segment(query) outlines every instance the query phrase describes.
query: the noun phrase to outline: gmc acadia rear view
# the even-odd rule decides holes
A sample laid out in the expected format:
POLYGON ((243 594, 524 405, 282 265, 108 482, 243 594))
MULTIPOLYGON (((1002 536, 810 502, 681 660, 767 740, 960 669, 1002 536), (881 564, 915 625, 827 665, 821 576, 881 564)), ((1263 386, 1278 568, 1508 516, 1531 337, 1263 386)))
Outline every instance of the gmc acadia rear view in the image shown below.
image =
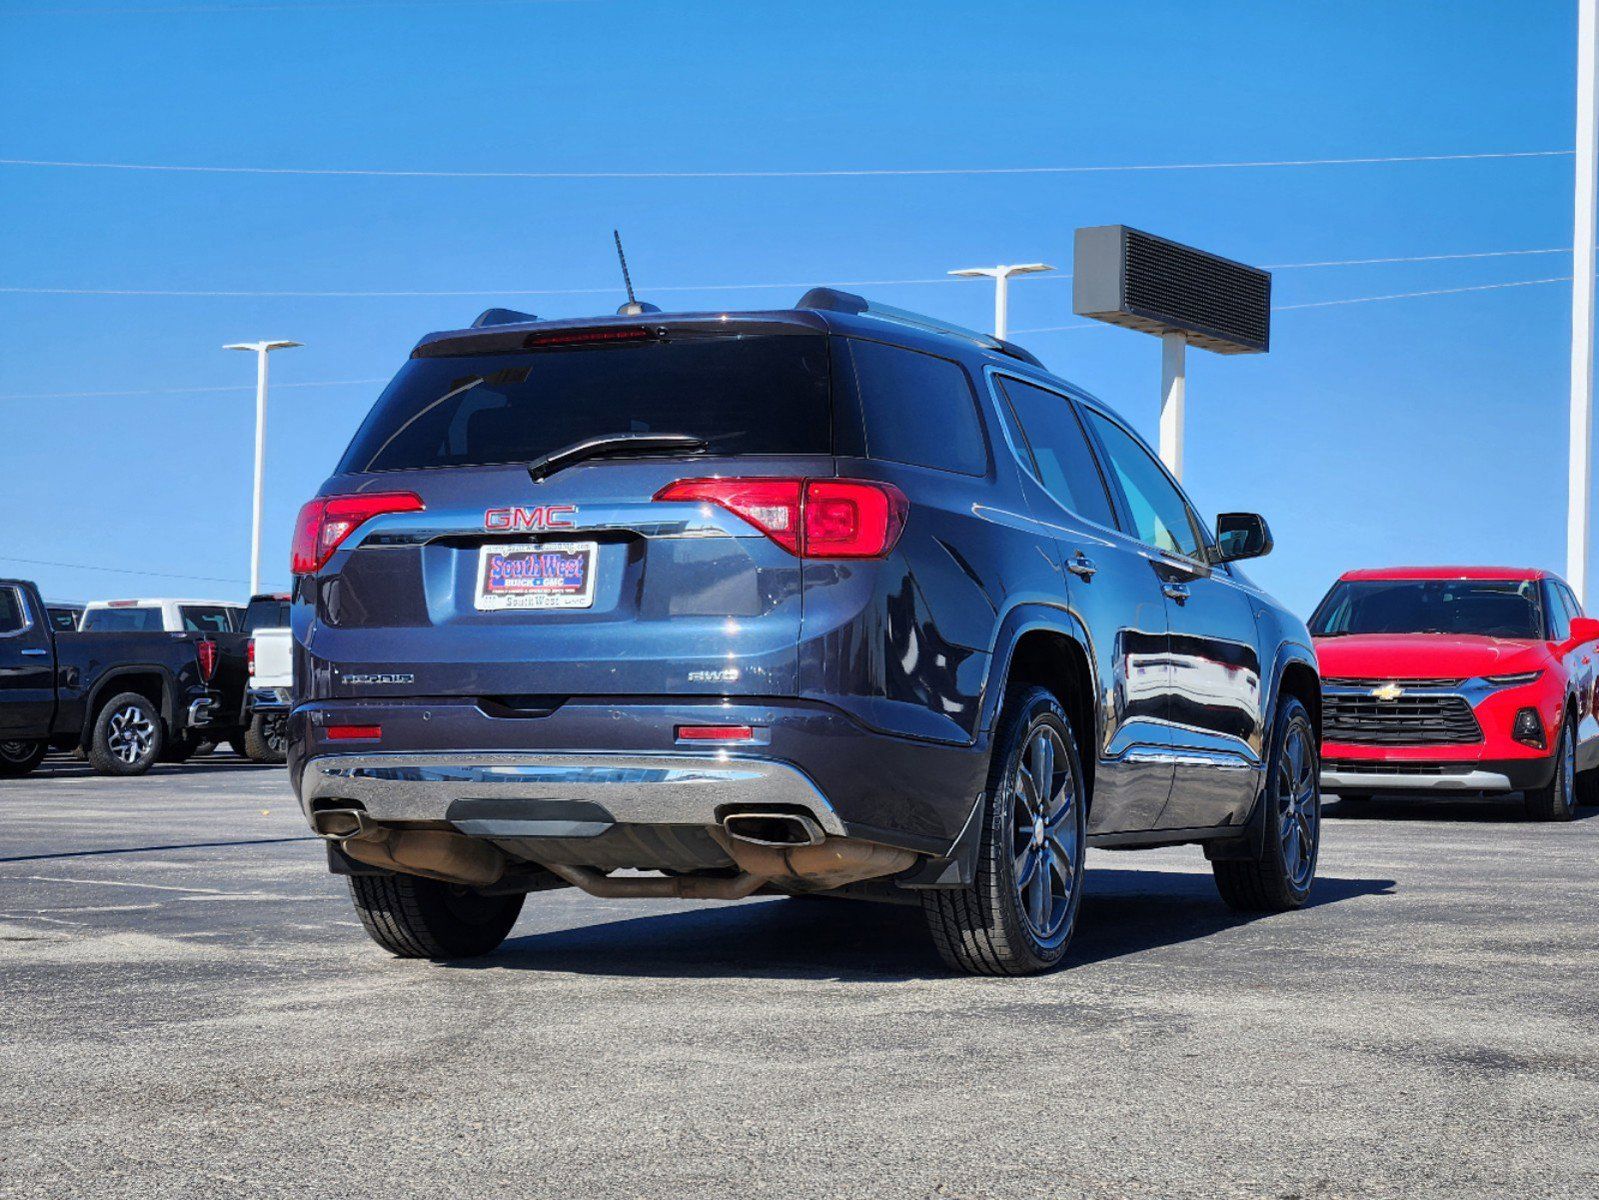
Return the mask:
POLYGON ((1313 883, 1319 837, 1319 681, 1305 626, 1254 586, 1234 563, 1271 549, 1262 518, 1227 513, 1211 533, 1163 466, 1118 416, 1013 345, 819 288, 792 310, 544 321, 491 311, 474 328, 426 336, 375 406, 296 529, 292 623, 296 664, 288 762, 303 807, 374 940, 398 955, 445 958, 487 953, 505 939, 529 893, 570 884, 596 896, 714 898, 822 892, 920 903, 943 958, 970 972, 1022 975, 1062 959, 1082 898, 1085 848, 1202 844, 1224 900, 1239 910, 1283 910, 1303 904, 1313 883))

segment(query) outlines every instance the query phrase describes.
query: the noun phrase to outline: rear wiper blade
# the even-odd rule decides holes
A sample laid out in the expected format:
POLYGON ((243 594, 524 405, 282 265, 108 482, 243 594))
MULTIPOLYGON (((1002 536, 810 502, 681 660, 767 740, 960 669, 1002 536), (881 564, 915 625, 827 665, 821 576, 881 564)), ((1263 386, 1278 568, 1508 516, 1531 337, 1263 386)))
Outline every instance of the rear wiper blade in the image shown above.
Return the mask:
POLYGON ((691 435, 675 433, 621 433, 588 438, 550 452, 532 461, 527 468, 532 479, 538 481, 569 465, 588 459, 670 451, 691 452, 705 449, 708 444, 705 439, 691 435))

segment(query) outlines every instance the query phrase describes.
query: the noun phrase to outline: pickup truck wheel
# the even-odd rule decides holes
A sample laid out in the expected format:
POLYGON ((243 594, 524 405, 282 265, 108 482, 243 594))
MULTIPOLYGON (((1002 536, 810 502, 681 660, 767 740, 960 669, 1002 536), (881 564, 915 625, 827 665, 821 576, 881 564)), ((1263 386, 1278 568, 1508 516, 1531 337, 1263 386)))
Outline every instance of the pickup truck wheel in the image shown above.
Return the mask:
POLYGON ((352 898, 363 925, 373 941, 399 957, 445 960, 482 956, 498 948, 514 924, 525 900, 523 895, 485 896, 469 888, 411 875, 348 876, 352 898))
POLYGON ((197 742, 186 739, 169 739, 160 756, 160 761, 164 763, 181 764, 189 760, 196 751, 197 742))
POLYGON ((967 973, 1012 976, 1046 971, 1061 962, 1074 930, 1083 889, 1086 795, 1077 744, 1063 710, 1052 693, 1042 687, 1023 687, 1007 695, 987 781, 983 833, 974 883, 962 889, 928 889, 922 899, 934 942, 947 965, 967 973))
POLYGON ((241 757, 249 757, 245 735, 243 733, 230 736, 227 740, 227 744, 233 752, 235 754, 241 757))
POLYGON ((282 716, 256 715, 244 734, 245 755, 256 762, 281 764, 286 761, 287 740, 286 735, 286 719, 282 716))
POLYGON ((160 759, 165 742, 165 732, 162 720, 154 705, 145 696, 130 692, 116 695, 102 707, 96 719, 88 755, 89 763, 101 775, 130 776, 143 774, 160 759))
POLYGON ((1261 799, 1265 824, 1259 853, 1251 859, 1216 859, 1211 863, 1216 884, 1224 903, 1239 912, 1284 912, 1303 906, 1314 882, 1320 840, 1320 765, 1314 730, 1303 703, 1286 695, 1278 708, 1268 772, 1261 799))
POLYGON ((1563 723, 1556 748, 1554 771, 1547 785, 1525 791, 1523 797, 1525 814, 1532 821, 1572 821, 1575 815, 1577 780, 1575 757, 1575 738, 1571 723, 1568 719, 1563 723))
POLYGON ((0 776, 20 776, 28 774, 43 760, 48 748, 47 741, 6 740, 0 742, 0 776))

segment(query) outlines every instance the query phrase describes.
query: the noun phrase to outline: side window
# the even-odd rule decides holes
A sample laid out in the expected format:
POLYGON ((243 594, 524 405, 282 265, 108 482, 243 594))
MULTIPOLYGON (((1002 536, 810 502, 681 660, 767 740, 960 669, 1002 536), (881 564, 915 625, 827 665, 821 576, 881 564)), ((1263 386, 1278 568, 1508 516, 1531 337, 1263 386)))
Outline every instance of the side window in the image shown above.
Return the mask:
POLYGON ((1164 470, 1143 446, 1117 424, 1090 409, 1088 415, 1105 446, 1112 470, 1125 496, 1139 539, 1159 549, 1199 559, 1201 543, 1185 501, 1164 470))
POLYGON ((867 455, 874 458, 971 475, 983 475, 987 467, 987 451, 973 393, 964 369, 951 361, 889 345, 852 339, 851 346, 864 416, 867 455))
POLYGON ((181 606, 180 614, 185 630, 190 632, 225 633, 232 631, 232 624, 228 609, 220 607, 181 606))
POLYGON ((1570 613, 1561 589, 1552 581, 1545 578, 1542 590, 1543 605, 1551 641, 1565 641, 1570 635, 1570 613))
POLYGON ((6 636, 23 631, 29 623, 25 611, 20 593, 17 588, 0 588, 0 636, 6 636))
POLYGON ((1009 377, 1000 382, 1027 440, 1043 487, 1064 507, 1104 526, 1115 528, 1116 523, 1104 481, 1079 421, 1069 401, 1059 394, 1009 377))
POLYGON ((1574 618, 1585 615, 1581 605, 1567 584, 1562 582, 1556 585, 1562 597, 1569 615, 1574 618))

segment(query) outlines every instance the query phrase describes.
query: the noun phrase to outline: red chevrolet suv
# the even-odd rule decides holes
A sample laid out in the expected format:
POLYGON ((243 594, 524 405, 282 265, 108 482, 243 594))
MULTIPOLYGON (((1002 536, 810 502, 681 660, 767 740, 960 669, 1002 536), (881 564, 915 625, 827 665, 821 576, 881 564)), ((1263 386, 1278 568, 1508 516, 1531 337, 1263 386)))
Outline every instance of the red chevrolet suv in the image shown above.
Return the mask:
POLYGON ((1324 678, 1322 786, 1345 800, 1363 800, 1375 792, 1522 792, 1529 818, 1570 821, 1577 803, 1599 803, 1599 722, 1596 718, 1595 684, 1599 621, 1586 616, 1566 582, 1543 570, 1486 567, 1428 567, 1349 571, 1336 582, 1309 621, 1324 678))

